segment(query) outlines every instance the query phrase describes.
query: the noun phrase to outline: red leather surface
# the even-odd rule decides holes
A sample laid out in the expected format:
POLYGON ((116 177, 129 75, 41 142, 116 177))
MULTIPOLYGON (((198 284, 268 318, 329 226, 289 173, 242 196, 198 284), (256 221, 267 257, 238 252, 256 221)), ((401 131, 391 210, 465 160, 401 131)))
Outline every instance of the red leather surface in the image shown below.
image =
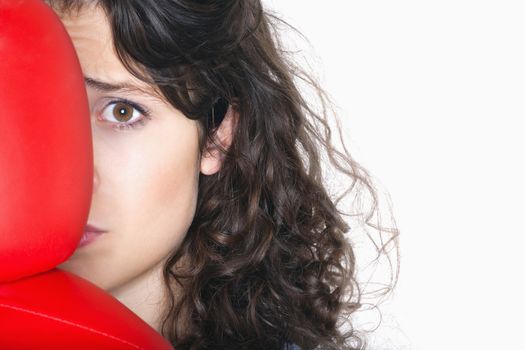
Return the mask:
POLYGON ((150 349, 172 349, 171 345, 146 323, 112 296, 92 284, 88 281, 66 271, 55 269, 49 272, 7 283, 0 284, 0 349, 150 349))
POLYGON ((51 269, 69 257, 74 251, 80 240, 88 216, 91 199, 93 175, 92 146, 89 108, 80 65, 72 44, 59 19, 49 7, 40 1, 24 1, 0 0, 0 220, 0 280, 11 280, 51 269))

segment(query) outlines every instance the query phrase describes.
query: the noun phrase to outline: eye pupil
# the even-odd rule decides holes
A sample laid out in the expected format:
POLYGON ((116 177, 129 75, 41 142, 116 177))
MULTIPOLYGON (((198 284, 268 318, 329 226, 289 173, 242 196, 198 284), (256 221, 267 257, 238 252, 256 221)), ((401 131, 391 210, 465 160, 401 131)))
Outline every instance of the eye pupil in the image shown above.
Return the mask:
POLYGON ((114 117, 119 121, 128 121, 129 119, 132 115, 132 108, 122 103, 117 103, 114 108, 113 111, 114 117))

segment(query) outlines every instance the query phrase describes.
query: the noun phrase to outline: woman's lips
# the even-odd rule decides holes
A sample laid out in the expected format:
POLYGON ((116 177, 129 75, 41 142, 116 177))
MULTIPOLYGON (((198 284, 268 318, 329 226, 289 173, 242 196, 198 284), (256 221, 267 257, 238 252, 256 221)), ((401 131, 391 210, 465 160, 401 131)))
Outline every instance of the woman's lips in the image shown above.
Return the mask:
POLYGON ((91 243, 103 234, 107 232, 107 231, 101 229, 96 227, 96 226, 88 224, 85 228, 84 233, 79 243, 78 248, 82 247, 91 243))
POLYGON ((102 233, 107 231, 102 229, 101 229, 93 225, 89 224, 88 223, 85 227, 84 231, 87 232, 91 232, 102 233))

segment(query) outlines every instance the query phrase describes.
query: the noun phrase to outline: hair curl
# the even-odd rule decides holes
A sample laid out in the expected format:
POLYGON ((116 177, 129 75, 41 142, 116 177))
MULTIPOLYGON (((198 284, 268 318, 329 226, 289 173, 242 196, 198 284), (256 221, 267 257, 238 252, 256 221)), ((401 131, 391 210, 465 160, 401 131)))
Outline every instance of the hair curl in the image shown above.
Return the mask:
MULTIPOLYGON (((62 13, 80 9, 88 3, 102 6, 109 18, 117 54, 128 70, 139 78, 155 86, 170 103, 190 118, 200 122, 201 132, 199 142, 202 152, 206 144, 213 144, 225 157, 221 171, 209 176, 200 175, 197 207, 194 219, 181 246, 169 258, 163 270, 166 287, 170 297, 161 332, 178 349, 283 349, 286 343, 292 342, 304 349, 361 349, 366 342, 353 328, 346 332, 340 331, 337 322, 360 308, 361 291, 356 279, 356 261, 353 247, 343 235, 351 229, 337 208, 338 201, 359 183, 372 194, 373 206, 366 219, 368 226, 372 214, 377 208, 377 196, 368 174, 347 152, 338 152, 331 142, 331 131, 327 119, 328 97, 315 80, 287 57, 277 30, 277 23, 288 24, 263 8, 259 0, 190 1, 186 0, 47 0, 49 4, 62 13), (225 149, 213 139, 217 120, 209 117, 209 112, 219 98, 228 101, 240 117, 230 147, 225 149), (326 150, 330 161, 338 170, 352 179, 351 186, 335 201, 324 186, 321 150, 326 150), (322 112, 318 113, 298 90, 297 78, 313 87, 322 106, 322 112), (182 292, 176 296, 173 283, 178 283, 182 292)), ((386 253, 385 247, 396 240, 398 231, 394 229, 390 239, 378 247, 378 252, 386 253)))

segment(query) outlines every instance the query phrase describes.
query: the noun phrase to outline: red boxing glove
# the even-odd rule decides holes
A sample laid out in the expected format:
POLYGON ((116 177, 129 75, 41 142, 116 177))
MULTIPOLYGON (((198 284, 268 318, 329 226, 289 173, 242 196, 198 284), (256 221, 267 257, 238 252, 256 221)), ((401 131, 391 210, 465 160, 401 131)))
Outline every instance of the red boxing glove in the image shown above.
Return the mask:
POLYGON ((60 20, 48 6, 39 0, 0 0, 0 254, 0 349, 173 349, 168 341, 114 297, 82 278, 55 268, 75 251, 84 230, 90 207, 93 182, 93 163, 90 115, 81 68, 72 43, 60 20))

